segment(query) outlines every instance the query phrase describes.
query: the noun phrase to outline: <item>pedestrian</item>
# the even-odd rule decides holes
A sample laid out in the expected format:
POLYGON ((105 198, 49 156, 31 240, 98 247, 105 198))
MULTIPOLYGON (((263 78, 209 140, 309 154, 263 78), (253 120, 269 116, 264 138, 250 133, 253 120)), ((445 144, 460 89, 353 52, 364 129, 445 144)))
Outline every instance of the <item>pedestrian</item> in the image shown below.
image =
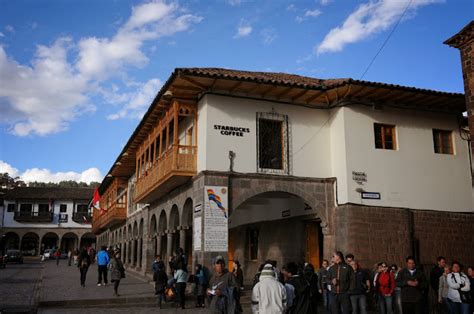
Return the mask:
POLYGON ((444 271, 444 272, 439 279, 438 288, 438 302, 440 306, 441 313, 448 313, 449 311, 447 300, 448 293, 449 289, 449 286, 447 281, 447 277, 450 272, 450 267, 446 265, 445 264, 444 271))
POLYGON ((286 304, 287 300, 285 287, 276 279, 274 269, 271 264, 266 264, 261 272, 259 281, 252 289, 252 313, 264 314, 268 313, 275 314, 283 314, 286 309, 286 304))
POLYGON ((177 293, 179 300, 179 304, 181 308, 181 309, 185 309, 185 293, 188 276, 187 272, 185 270, 181 260, 177 263, 177 268, 174 273, 174 278, 176 281, 176 287, 177 293))
POLYGON ((72 262, 72 259, 73 253, 71 249, 69 249, 68 254, 68 266, 71 266, 72 262))
POLYGON ((209 287, 207 290, 207 294, 209 298, 209 313, 218 314, 234 314, 236 307, 234 297, 234 291, 236 287, 235 277, 225 268, 225 259, 221 256, 217 256, 214 263, 214 273, 209 282, 209 287))
POLYGON ((370 277, 368 272, 362 269, 357 261, 353 260, 350 265, 354 271, 354 284, 352 288, 349 293, 351 302, 352 310, 352 314, 367 314, 367 299, 366 295, 370 290, 370 277))
MULTIPOLYGON (((399 286, 395 285, 395 287, 393 297, 393 307, 395 311, 396 314, 402 314, 402 308, 401 293, 401 289, 399 286)), ((390 268, 391 268, 391 271, 394 275, 395 281, 395 283, 398 276, 400 270, 398 266, 396 264, 392 264, 390 268)))
POLYGON ((406 268, 401 270, 397 277, 396 284, 401 288, 402 308, 403 314, 422 314, 422 301, 423 297, 422 292, 424 288, 428 286, 428 284, 423 272, 417 269, 415 261, 411 255, 406 258, 406 268))
POLYGON ((318 277, 316 273, 315 274, 314 266, 310 263, 306 263, 303 270, 303 276, 308 283, 309 283, 310 289, 310 300, 312 304, 311 307, 313 309, 317 309, 318 301, 318 277))
POLYGON ((240 302, 241 289, 242 291, 243 289, 243 273, 240 262, 237 260, 235 260, 234 263, 233 275, 234 275, 237 287, 236 291, 235 292, 235 297, 237 310, 242 313, 242 308, 240 302))
POLYGON ((105 246, 102 246, 100 251, 97 254, 98 275, 98 279, 97 286, 101 286, 102 284, 102 276, 104 280, 104 284, 106 285, 108 284, 107 271, 107 267, 110 261, 110 259, 105 246))
POLYGON ((158 269, 160 264, 162 264, 163 265, 163 269, 164 269, 164 263, 161 258, 161 255, 156 255, 155 259, 152 264, 152 270, 154 274, 158 269))
POLYGON ((292 303, 291 307, 288 307, 288 313, 293 314, 308 314, 313 313, 317 310, 312 308, 310 286, 308 282, 302 277, 298 273, 298 267, 295 263, 291 262, 284 267, 283 273, 286 279, 286 283, 291 286, 290 291, 291 289, 290 295, 292 298, 292 303), (294 297, 292 295, 293 293, 294 297))
POLYGON ((351 305, 349 295, 348 293, 354 281, 354 272, 352 268, 344 262, 344 255, 339 250, 333 254, 333 260, 335 264, 329 269, 329 279, 331 283, 332 302, 331 304, 332 314, 338 314, 342 311, 343 314, 349 314, 351 305))
POLYGON ((54 254, 54 255, 56 259, 56 265, 59 266, 59 261, 61 256, 61 252, 60 248, 57 248, 57 249, 54 254))
POLYGON ((473 266, 469 266, 468 269, 468 275, 467 273, 470 282, 471 300, 471 312, 474 312, 474 270, 473 266))
POLYGON ((125 278, 125 269, 123 264, 120 258, 120 251, 116 251, 112 256, 111 261, 110 259, 109 267, 111 274, 111 282, 114 283, 114 296, 120 296, 118 293, 118 289, 120 282, 122 278, 125 278))
POLYGON ((320 295, 321 293, 323 300, 323 306, 326 314, 330 314, 331 313, 330 308, 330 303, 329 299, 330 291, 330 285, 328 269, 329 269, 329 261, 326 259, 324 259, 318 272, 318 291, 320 295))
POLYGON ((377 294, 377 299, 379 307, 379 314, 393 314, 392 305, 392 297, 395 287, 395 282, 394 275, 389 269, 387 264, 383 262, 381 266, 382 271, 379 273, 375 282, 375 290, 377 294))
POLYGON ((262 271, 265 264, 266 263, 262 263, 257 270, 256 274, 255 274, 253 279, 252 288, 257 284, 255 283, 258 283, 260 275, 262 271))
MULTIPOLYGON (((439 285, 440 279, 444 272, 444 268, 446 265, 446 261, 444 257, 442 256, 438 256, 436 265, 433 268, 430 272, 430 285, 434 292, 434 296, 438 296, 439 285)), ((436 307, 439 312, 441 309, 442 304, 437 303, 436 307)))
POLYGON ((166 303, 166 298, 165 293, 167 285, 168 280, 168 276, 166 275, 164 262, 158 263, 153 275, 153 279, 155 283, 155 295, 157 295, 159 308, 161 309, 162 307, 162 303, 163 299, 166 303))
POLYGON ((450 311, 451 314, 470 314, 470 281, 467 275, 465 275, 462 271, 460 263, 455 260, 452 264, 452 271, 447 277, 447 282, 449 287, 448 292, 447 299, 450 311))
POLYGON ((349 265, 351 265, 351 263, 354 259, 355 258, 353 254, 351 253, 350 253, 346 255, 345 260, 346 258, 346 263, 349 265))
POLYGON ((197 264, 195 267, 195 272, 194 276, 195 280, 195 288, 194 292, 196 297, 196 306, 197 308, 202 307, 204 307, 204 299, 206 287, 206 278, 204 270, 201 264, 197 264))
POLYGON ((80 271, 80 282, 82 287, 85 287, 86 274, 91 263, 90 257, 85 248, 83 248, 83 249, 79 256, 78 261, 78 265, 77 265, 80 271))

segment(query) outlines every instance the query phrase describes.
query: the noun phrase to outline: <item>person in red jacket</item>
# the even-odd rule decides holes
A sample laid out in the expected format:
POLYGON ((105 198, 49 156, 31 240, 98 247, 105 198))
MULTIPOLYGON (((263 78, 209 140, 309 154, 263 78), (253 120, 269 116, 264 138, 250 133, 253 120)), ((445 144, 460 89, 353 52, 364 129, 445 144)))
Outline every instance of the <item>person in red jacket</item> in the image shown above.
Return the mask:
POLYGON ((382 271, 376 275, 375 282, 375 286, 376 296, 378 301, 379 307, 379 314, 393 314, 392 305, 392 296, 394 292, 395 287, 395 283, 394 274, 390 272, 386 263, 382 263, 381 267, 382 271))

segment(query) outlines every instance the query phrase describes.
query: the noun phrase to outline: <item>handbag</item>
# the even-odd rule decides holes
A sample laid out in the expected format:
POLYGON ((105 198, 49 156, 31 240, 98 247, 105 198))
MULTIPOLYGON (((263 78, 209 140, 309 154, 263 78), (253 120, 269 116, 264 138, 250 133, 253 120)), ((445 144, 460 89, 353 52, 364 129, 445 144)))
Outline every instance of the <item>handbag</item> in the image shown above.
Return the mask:
MULTIPOLYGON (((460 296, 460 299, 462 303, 470 304, 472 299, 471 300, 471 296, 470 291, 464 291, 460 288, 458 289, 457 289, 460 296)), ((452 276, 452 277, 455 283, 457 283, 456 279, 453 273, 452 276)), ((461 277, 462 277, 461 273, 460 276, 461 277)))
POLYGON ((165 292, 165 296, 170 299, 172 299, 175 295, 175 294, 172 288, 167 288, 165 292))

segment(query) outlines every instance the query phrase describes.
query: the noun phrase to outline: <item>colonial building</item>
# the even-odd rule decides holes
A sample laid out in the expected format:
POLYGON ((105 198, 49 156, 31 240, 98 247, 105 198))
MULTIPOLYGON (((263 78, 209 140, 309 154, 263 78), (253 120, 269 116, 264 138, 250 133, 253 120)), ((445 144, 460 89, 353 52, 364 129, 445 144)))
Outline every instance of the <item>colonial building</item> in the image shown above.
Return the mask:
POLYGON ((190 262, 209 265, 215 256, 225 254, 230 261, 240 260, 247 279, 252 277, 260 263, 267 259, 274 259, 281 265, 289 261, 308 261, 319 266, 322 258, 328 258, 335 249, 353 253, 367 267, 380 260, 401 264, 405 256, 412 254, 423 264, 431 264, 439 254, 474 264, 472 252, 474 218, 468 134, 463 128, 464 95, 353 79, 331 79, 325 80, 280 73, 254 72, 212 68, 177 68, 157 95, 100 186, 102 214, 94 213, 93 229, 100 244, 121 246, 127 268, 143 274, 149 273, 154 254, 161 254, 166 260, 179 246, 185 250, 190 262))
POLYGON ((91 223, 92 219, 89 207, 89 201, 94 191, 90 188, 61 188, 20 187, 10 190, 4 190, 0 204, 2 215, 2 228, 0 229, 1 245, 1 250, 12 249, 19 249, 26 255, 37 256, 45 250, 59 247, 64 251, 85 246, 95 245, 95 237, 91 230, 91 223))

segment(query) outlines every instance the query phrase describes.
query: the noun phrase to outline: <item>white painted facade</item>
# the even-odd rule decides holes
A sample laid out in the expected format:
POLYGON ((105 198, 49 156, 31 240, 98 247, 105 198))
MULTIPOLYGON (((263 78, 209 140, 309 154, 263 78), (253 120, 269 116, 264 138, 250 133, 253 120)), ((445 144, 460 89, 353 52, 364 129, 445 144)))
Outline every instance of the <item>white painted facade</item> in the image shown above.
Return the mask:
POLYGON ((330 110, 319 110, 279 103, 213 95, 208 94, 198 103, 198 172, 205 170, 229 171, 229 151, 235 152, 234 171, 244 173, 257 173, 257 150, 256 117, 258 112, 273 112, 288 115, 290 128, 290 175, 296 176, 320 178, 337 177, 337 204, 351 203, 380 206, 462 212, 472 212, 474 207, 467 142, 460 137, 456 116, 448 114, 437 114, 419 111, 385 108, 377 110, 359 105, 352 105, 330 110), (397 150, 375 149, 374 122, 396 125, 397 150), (433 142, 433 129, 452 130, 455 155, 435 154, 433 142), (250 132, 239 136, 222 135, 213 125, 248 128, 250 132), (381 200, 362 200, 357 188, 369 192, 378 192, 381 196, 381 200), (352 179, 352 171, 365 173, 368 180, 361 185, 352 179))
MULTIPOLYGON (((9 204, 14 204, 17 202, 14 200, 5 200, 4 204, 3 227, 6 228, 59 228, 63 229, 68 228, 91 229, 91 223, 77 223, 72 220, 73 214, 76 210, 73 206, 82 205, 89 205, 86 203, 76 203, 72 200, 61 200, 57 199, 54 203, 53 208, 53 218, 52 222, 47 223, 37 222, 19 222, 14 219, 14 212, 9 212, 7 209, 9 204), (68 219, 67 222, 63 222, 59 223, 59 215, 62 214, 67 214, 68 219), (60 205, 66 205, 66 212, 60 213, 60 205)), ((25 201, 19 201, 17 204, 18 208, 23 203, 33 204, 33 212, 37 212, 38 210, 39 203, 35 202, 25 201)))

